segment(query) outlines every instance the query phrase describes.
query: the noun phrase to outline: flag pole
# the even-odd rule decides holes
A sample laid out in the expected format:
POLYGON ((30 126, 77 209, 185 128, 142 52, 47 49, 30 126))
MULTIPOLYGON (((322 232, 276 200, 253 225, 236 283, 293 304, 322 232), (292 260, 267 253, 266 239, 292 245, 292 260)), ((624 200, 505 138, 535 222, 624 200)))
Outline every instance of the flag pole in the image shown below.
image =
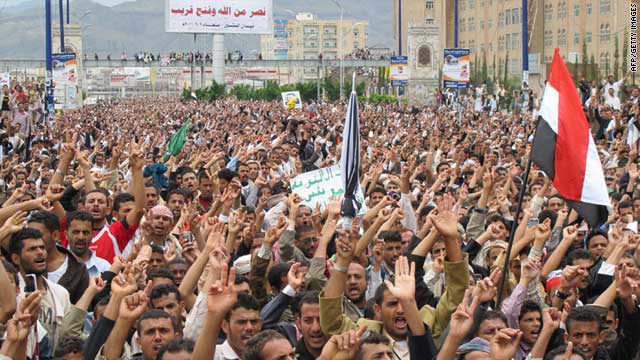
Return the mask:
MULTIPOLYGON (((532 163, 532 155, 530 151, 526 168, 522 181, 522 184, 518 194, 518 198, 515 217, 509 233, 508 244, 501 276, 500 282, 498 287, 498 291, 496 305, 496 309, 500 311, 503 298, 503 293, 507 277, 509 270, 510 258, 513 246, 514 238, 520 215, 522 211, 522 204, 532 163)), ((535 142, 535 138, 540 118, 538 117, 532 143, 535 142)))
POLYGON ((356 84, 355 86, 356 78, 356 72, 354 71, 352 75, 352 91, 356 91, 356 84))

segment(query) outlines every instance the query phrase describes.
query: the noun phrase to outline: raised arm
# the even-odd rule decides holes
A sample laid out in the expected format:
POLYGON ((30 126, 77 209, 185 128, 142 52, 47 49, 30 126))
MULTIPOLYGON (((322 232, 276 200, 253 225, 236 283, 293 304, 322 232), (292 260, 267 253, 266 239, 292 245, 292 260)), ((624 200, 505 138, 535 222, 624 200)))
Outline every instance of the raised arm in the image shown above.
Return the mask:
POLYGON ((144 179, 143 175, 144 157, 142 144, 136 144, 134 140, 132 140, 130 150, 129 165, 131 166, 132 178, 131 191, 135 198, 134 209, 129 212, 126 219, 129 226, 135 226, 139 224, 144 214, 145 202, 144 179))

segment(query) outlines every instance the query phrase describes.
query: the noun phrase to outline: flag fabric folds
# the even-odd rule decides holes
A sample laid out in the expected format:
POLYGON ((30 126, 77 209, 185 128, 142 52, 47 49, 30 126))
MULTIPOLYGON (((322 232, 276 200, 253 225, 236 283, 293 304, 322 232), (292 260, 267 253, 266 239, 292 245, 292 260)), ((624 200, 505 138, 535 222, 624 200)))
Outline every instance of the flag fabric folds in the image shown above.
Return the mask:
POLYGON ((180 128, 172 137, 167 145, 165 153, 163 157, 163 162, 168 161, 171 156, 177 156, 182 150, 186 142, 187 136, 187 132, 190 121, 188 118, 180 128))
POLYGON ((356 90, 352 90, 348 104, 342 138, 342 149, 340 162, 341 174, 344 190, 344 197, 341 209, 341 213, 344 218, 353 219, 356 215, 357 211, 361 205, 356 201, 355 195, 359 185, 360 149, 360 134, 358 106, 356 90))
POLYGON ((531 160, 553 180, 553 185, 559 193, 593 228, 606 222, 611 207, 606 186, 602 167, 588 122, 585 116, 574 83, 556 47, 548 81, 546 85, 540 110, 537 128, 533 143, 531 160))

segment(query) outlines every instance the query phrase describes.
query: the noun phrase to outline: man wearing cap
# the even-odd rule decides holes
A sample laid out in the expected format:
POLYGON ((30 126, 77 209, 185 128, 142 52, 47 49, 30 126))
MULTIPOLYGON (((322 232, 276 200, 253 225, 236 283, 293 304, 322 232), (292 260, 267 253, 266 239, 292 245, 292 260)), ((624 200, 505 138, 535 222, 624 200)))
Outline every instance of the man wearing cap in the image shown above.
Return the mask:
POLYGON ((174 225, 174 214, 170 209, 163 205, 157 205, 150 210, 150 218, 145 220, 150 224, 148 225, 149 231, 144 234, 144 235, 149 242, 165 249, 170 245, 170 243, 175 241, 170 233, 174 225))

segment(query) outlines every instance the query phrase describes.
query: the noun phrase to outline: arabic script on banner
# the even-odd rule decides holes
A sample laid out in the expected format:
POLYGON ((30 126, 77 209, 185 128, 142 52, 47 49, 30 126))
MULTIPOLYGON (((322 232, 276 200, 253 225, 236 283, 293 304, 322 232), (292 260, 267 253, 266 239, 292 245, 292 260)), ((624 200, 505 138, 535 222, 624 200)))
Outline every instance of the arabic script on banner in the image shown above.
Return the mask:
MULTIPOLYGON (((301 174, 291 180, 291 188, 292 192, 298 194, 303 200, 302 204, 314 209, 318 202, 323 210, 332 197, 340 197, 344 195, 344 189, 342 183, 340 165, 335 165, 329 167, 301 174)), ((364 195, 359 187, 356 196, 356 200, 362 205, 357 215, 361 215, 365 213, 367 209, 364 205, 364 195)))
POLYGON ((214 2, 210 0, 166 0, 165 17, 165 31, 170 32, 195 33, 236 33, 259 34, 271 34, 273 30, 273 7, 272 0, 218 0, 214 2))

